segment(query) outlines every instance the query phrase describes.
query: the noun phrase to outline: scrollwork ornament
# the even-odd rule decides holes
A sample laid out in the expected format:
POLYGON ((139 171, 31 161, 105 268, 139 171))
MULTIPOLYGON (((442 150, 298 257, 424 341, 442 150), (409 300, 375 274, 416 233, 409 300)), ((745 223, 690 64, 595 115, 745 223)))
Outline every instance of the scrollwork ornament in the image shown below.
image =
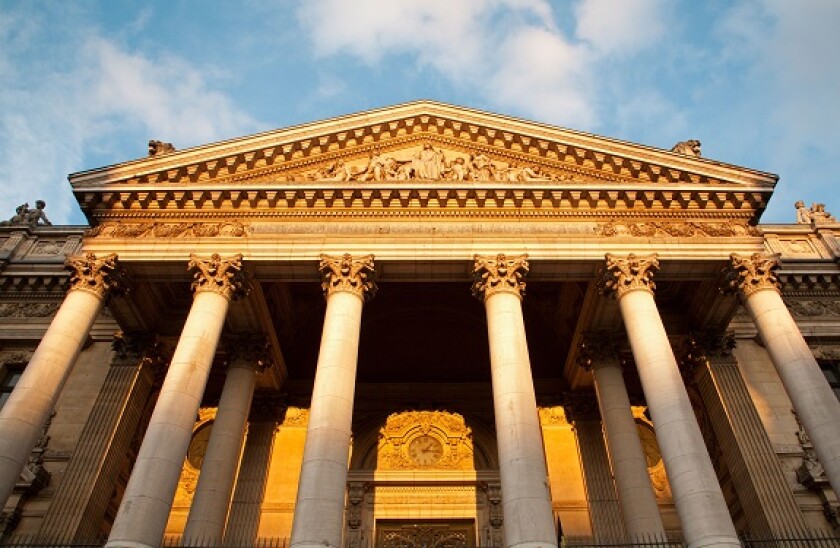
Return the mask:
POLYGON ((321 254, 320 259, 319 271, 322 278, 322 287, 325 297, 329 297, 334 292, 350 292, 367 301, 374 296, 377 290, 375 279, 374 256, 371 254, 355 258, 348 253, 338 257, 321 254))
POLYGON ((249 289, 247 281, 242 269, 242 254, 237 254, 228 258, 222 258, 215 252, 210 259, 203 259, 191 253, 188 269, 195 270, 191 287, 196 294, 202 292, 208 291, 217 293, 228 299, 235 299, 247 294, 249 289))
POLYGON ((652 294, 655 290, 654 275, 659 268, 659 264, 656 253, 646 256, 629 255, 625 258, 607 253, 606 258, 606 269, 603 282, 603 289, 605 293, 614 295, 619 299, 629 292, 636 290, 643 290, 652 294))
POLYGON ((740 292, 745 299, 757 291, 769 289, 779 292, 780 284, 776 272, 780 265, 780 256, 776 254, 771 255, 759 253, 755 253, 748 257, 742 257, 734 253, 730 255, 731 264, 726 273, 726 281, 729 288, 740 292))
POLYGON ((87 254, 68 257, 65 263, 65 268, 70 271, 70 290, 81 290, 92 294, 101 299, 110 293, 125 289, 125 274, 117 265, 117 254, 110 254, 98 259, 94 253, 85 253, 87 254))
POLYGON ((524 297, 526 285, 525 278, 530 269, 526 254, 510 258, 503 254, 499 254, 494 257, 476 255, 474 259, 474 281, 472 285, 472 294, 480 300, 484 301, 494 294, 503 292, 512 293, 521 298, 524 297))

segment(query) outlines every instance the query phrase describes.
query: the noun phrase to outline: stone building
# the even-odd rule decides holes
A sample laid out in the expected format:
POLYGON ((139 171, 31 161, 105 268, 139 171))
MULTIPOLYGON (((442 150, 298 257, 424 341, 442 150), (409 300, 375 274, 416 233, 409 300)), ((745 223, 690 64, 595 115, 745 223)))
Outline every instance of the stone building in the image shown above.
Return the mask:
POLYGON ((664 150, 424 100, 184 150, 153 140, 147 157, 71 175, 70 184, 91 226, 48 226, 43 207, 22 209, 0 228, 0 481, 3 536, 26 535, 54 545, 108 537, 108 546, 159 546, 164 536, 182 537, 184 545, 254 545, 259 539, 289 538, 292 546, 551 546, 574 537, 617 542, 669 536, 692 546, 739 546, 739 533, 775 537, 802 530, 837 530, 840 481, 840 224, 819 205, 797 204, 795 224, 759 225, 778 178, 771 174, 703 158, 696 140, 664 150))

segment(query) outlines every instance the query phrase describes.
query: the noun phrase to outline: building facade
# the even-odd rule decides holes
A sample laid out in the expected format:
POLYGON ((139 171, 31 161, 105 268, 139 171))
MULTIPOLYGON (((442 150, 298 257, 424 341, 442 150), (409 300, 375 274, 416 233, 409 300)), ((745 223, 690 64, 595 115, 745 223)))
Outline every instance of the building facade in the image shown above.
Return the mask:
POLYGON ((42 202, 0 226, 0 483, 3 538, 24 537, 52 544, 101 540, 109 546, 158 546, 169 536, 186 546, 250 546, 267 539, 287 539, 293 547, 501 546, 544 547, 579 538, 601 543, 673 538, 692 546, 741 546, 740 535, 782 537, 794 531, 840 531, 840 242, 840 224, 820 205, 797 204, 795 224, 759 225, 777 176, 703 158, 696 140, 663 150, 439 103, 421 101, 184 150, 153 140, 148 157, 69 176, 90 227, 49 226, 42 202))

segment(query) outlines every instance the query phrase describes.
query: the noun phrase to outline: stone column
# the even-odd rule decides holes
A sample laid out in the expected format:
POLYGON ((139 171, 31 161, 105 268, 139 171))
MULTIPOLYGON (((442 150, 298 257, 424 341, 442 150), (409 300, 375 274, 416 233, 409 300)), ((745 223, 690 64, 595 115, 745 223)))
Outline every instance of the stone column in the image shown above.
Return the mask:
POLYGON ((606 290, 616 296, 651 415, 685 539, 690 548, 708 546, 728 546, 739 547, 740 543, 697 422, 673 352, 653 297, 655 286, 652 278, 658 267, 656 256, 637 257, 631 253, 626 259, 607 254, 606 290))
POLYGON ((654 539, 665 539, 665 531, 657 501, 651 485, 646 458, 639 438, 637 426, 633 416, 618 354, 618 344, 610 334, 590 335, 582 346, 581 354, 585 359, 584 367, 591 369, 594 377, 597 398, 620 505, 627 533, 633 540, 654 539))
POLYGON ((37 537, 43 542, 88 542, 100 537, 102 524, 123 462, 142 420, 143 412, 157 377, 166 367, 162 346, 155 335, 144 333, 124 334, 118 332, 113 341, 114 354, 107 375, 61 480, 56 489, 37 537))
POLYGON ((779 255, 765 255, 757 253, 748 258, 731 255, 732 268, 729 273, 730 286, 739 290, 743 303, 753 320, 797 414, 813 443, 815 451, 835 492, 840 495, 840 428, 837 423, 840 416, 840 404, 780 295, 779 284, 775 271, 780 265, 779 255))
POLYGON ((108 547, 157 547, 161 542, 207 380, 231 299, 246 292, 246 283, 241 272, 241 254, 224 260, 217 253, 208 260, 192 255, 188 267, 195 270, 193 285, 194 299, 160 393, 107 543, 108 547))
POLYGON ((505 538, 505 547, 536 547, 557 546, 557 540, 548 485, 545 459, 525 333, 521 302, 525 287, 524 279, 529 267, 526 254, 510 259, 501 254, 495 257, 475 256, 473 294, 484 302, 487 318, 492 381, 502 496, 505 538))
POLYGON ((694 332, 689 339, 682 365, 688 379, 695 383, 701 396, 746 519, 750 532, 766 532, 782 537, 791 531, 808 529, 783 468, 758 414, 732 350, 736 346, 732 335, 712 331, 694 332))
POLYGON ((373 255, 356 258, 346 254, 341 257, 321 256, 320 268, 327 304, 322 337, 312 395, 309 420, 295 508, 291 540, 292 548, 341 546, 349 450, 361 316, 364 301, 375 293, 373 255))
POLYGON ((0 501, 4 503, 9 498, 33 448, 42 434, 60 392, 69 375, 110 290, 118 287, 117 255, 113 254, 97 259, 93 253, 68 258, 64 266, 71 272, 69 291, 0 414, 0 501))
POLYGON ((183 535, 183 546, 214 546, 222 541, 246 430, 248 417, 256 384, 256 372, 265 368, 269 362, 268 345, 264 337, 253 335, 243 335, 226 340, 230 363, 211 434, 205 453, 196 489, 183 535))

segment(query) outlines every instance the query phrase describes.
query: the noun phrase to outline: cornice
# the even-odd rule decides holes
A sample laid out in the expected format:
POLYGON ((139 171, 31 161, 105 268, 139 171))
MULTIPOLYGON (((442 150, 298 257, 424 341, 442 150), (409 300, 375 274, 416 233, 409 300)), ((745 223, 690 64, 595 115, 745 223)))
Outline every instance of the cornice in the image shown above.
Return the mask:
POLYGON ((655 148, 514 118, 428 101, 420 101, 259 134, 73 174, 69 177, 74 188, 107 185, 120 182, 132 184, 155 184, 163 182, 196 183, 210 180, 229 183, 296 171, 314 163, 348 156, 366 156, 376 147, 388 147, 427 139, 439 144, 458 146, 465 150, 483 151, 566 171, 618 182, 632 180, 649 181, 653 183, 737 184, 773 188, 778 176, 705 159, 689 157, 655 148))
POLYGON ((483 209, 496 215, 499 211, 552 211, 571 216, 611 217, 628 215, 643 216, 653 213, 664 216, 688 214, 701 217, 740 217, 755 221, 770 195, 771 189, 756 187, 698 187, 694 185, 643 186, 629 187, 625 185, 573 185, 559 183, 496 183, 414 182, 399 181, 388 183, 280 183, 230 187, 211 185, 122 185, 113 188, 77 187, 74 193, 92 221, 136 216, 144 211, 159 217, 168 213, 189 218, 209 213, 223 217, 273 217, 291 212, 341 210, 354 217, 361 210, 373 216, 383 212, 391 216, 402 210, 446 215, 483 209))

